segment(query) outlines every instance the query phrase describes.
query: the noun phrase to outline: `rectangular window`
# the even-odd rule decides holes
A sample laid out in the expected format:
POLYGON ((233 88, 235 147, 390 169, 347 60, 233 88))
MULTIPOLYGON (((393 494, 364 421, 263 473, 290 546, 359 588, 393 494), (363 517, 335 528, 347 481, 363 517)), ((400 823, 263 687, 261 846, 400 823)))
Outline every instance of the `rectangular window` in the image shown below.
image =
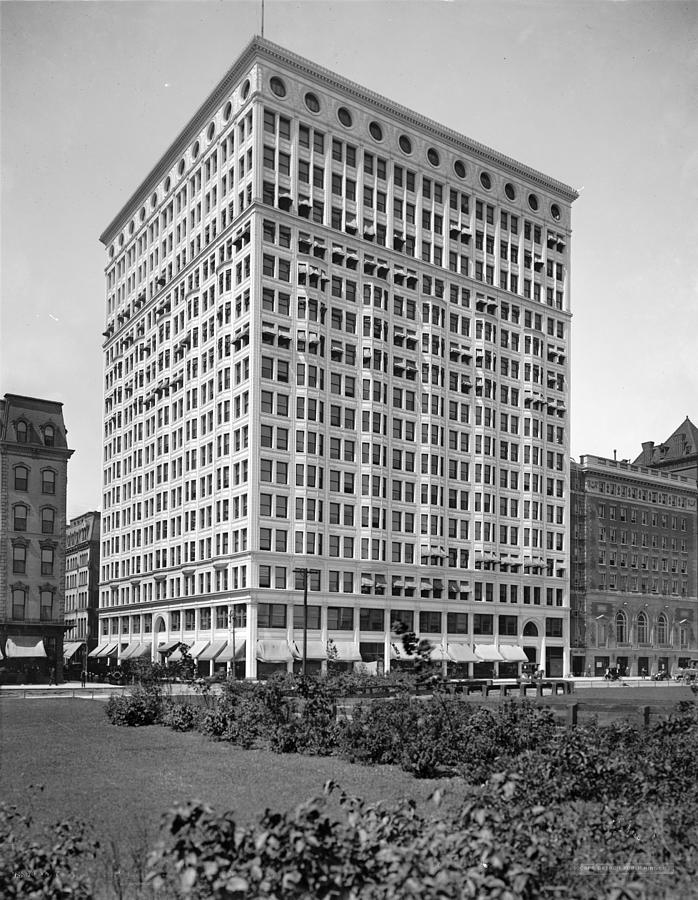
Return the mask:
POLYGON ((274 604, 260 603, 258 606, 258 628, 286 628, 287 608, 285 604, 274 604))
POLYGON ((337 630, 352 631, 354 627, 353 616, 353 609, 350 607, 328 607, 327 612, 327 624, 328 630, 337 630))

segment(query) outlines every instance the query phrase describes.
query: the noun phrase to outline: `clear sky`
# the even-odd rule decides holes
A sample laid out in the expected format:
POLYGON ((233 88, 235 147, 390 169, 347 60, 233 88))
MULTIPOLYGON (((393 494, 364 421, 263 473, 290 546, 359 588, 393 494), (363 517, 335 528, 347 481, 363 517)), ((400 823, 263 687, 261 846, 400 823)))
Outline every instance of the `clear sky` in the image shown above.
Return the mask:
MULTIPOLYGON (((573 207, 572 274, 572 452, 635 458, 643 440, 663 441, 686 416, 698 419, 698 2, 555 2, 551 0, 420 2, 267 2, 265 36, 390 98, 577 188, 582 194, 573 207)), ((2 210, 0 390, 61 400, 74 454, 69 468, 69 516, 101 506, 101 333, 104 327, 104 251, 97 238, 261 24, 259 2, 1 2, 2 34, 2 210)))

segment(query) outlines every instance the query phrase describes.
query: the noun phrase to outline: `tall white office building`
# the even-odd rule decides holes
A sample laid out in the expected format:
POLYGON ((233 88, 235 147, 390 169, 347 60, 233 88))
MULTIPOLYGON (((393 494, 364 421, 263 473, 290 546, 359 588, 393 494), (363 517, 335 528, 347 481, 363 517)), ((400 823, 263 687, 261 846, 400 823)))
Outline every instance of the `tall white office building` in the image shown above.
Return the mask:
POLYGON ((236 660, 249 678, 292 666, 302 647, 304 577, 308 578, 308 655, 313 668, 326 665, 327 649, 336 662, 385 670, 401 658, 390 627, 398 619, 434 644, 433 659, 455 672, 512 674, 526 657, 560 676, 569 670, 569 389, 571 188, 271 43, 255 37, 100 236, 107 250, 104 409, 104 474, 99 653, 114 660, 169 651, 179 641, 189 645, 203 673, 236 660))

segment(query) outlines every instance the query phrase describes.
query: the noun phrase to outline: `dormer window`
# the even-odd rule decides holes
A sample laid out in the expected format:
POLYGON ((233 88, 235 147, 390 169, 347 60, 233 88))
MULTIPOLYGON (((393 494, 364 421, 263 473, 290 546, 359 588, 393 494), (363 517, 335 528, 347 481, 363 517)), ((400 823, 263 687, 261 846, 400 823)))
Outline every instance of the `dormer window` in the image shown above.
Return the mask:
POLYGON ((51 425, 46 425, 43 431, 44 445, 48 447, 53 447, 55 444, 55 428, 51 425))
POLYGON ((15 426, 15 430, 17 442, 22 443, 27 443, 28 439, 28 427, 26 422, 20 419, 15 426))

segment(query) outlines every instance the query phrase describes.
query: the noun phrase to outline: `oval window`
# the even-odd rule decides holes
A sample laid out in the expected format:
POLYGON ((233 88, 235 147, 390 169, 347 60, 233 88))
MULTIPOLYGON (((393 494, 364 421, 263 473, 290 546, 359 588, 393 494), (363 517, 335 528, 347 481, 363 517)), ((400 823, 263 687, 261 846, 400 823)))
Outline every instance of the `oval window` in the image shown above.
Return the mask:
POLYGON ((454 170, 457 176, 462 179, 466 178, 466 169, 465 165, 462 160, 457 160, 454 164, 454 170))
POLYGON ((270 81, 270 86, 271 90, 276 96, 280 98, 284 98, 287 92, 286 87, 282 79, 277 76, 273 76, 270 81))
POLYGON ((480 176, 480 182, 482 186, 485 190, 490 190, 492 186, 492 182, 491 177, 487 172, 482 172, 480 176))
POLYGON ((383 137, 383 132, 381 126, 377 122, 373 121, 369 125, 369 132, 372 138, 376 141, 382 141, 383 137))
MULTIPOLYGON (((251 86, 248 78, 244 83, 241 92, 243 100, 246 100, 249 95, 251 86)), ((281 96, 285 95, 285 87, 284 92, 281 96)), ((282 85, 283 87, 283 82, 282 85)))
POLYGON ((165 179, 164 188, 165 192, 169 192, 171 185, 171 180, 169 176, 165 179))
POLYGON ((516 191, 514 187, 511 183, 506 183, 505 188, 505 195, 510 201, 514 201, 516 198, 516 191))
POLYGON ((215 134, 215 125, 212 121, 208 127, 207 134, 207 138, 210 142, 212 140, 215 134))
POLYGON ((314 93, 309 92, 305 94, 304 100, 306 106, 312 113, 319 113, 320 109, 320 102, 318 98, 314 93))
POLYGON ((157 194, 158 193, 154 192, 151 197, 151 206, 153 209, 156 205, 157 203, 157 194))
POLYGON ((143 222, 146 216, 146 211, 144 206, 140 211, 140 221, 143 222))
POLYGON ((530 207, 533 211, 537 211, 539 207, 539 202, 537 196, 532 193, 528 195, 528 203, 530 207))
POLYGON ((559 221, 561 218, 561 212, 560 207, 556 204, 551 204, 551 214, 554 220, 559 221))
POLYGON ((409 137, 403 134, 399 138, 399 146, 402 152, 408 155, 412 153, 412 143, 409 137))
POLYGON ((351 114, 349 110, 345 107, 339 107, 337 114, 338 118, 341 124, 346 127, 351 127, 353 123, 353 119, 351 114))
POLYGON ((192 149, 192 156, 194 160, 198 157, 199 153, 200 146, 199 145, 199 141, 196 141, 193 146, 192 149))
POLYGON ((178 173, 180 176, 184 174, 185 168, 185 163, 184 159, 181 159, 178 168, 178 173))
POLYGON ((437 167, 440 165, 440 157, 438 151, 433 147, 428 149, 427 156, 428 160, 432 166, 437 167))
POLYGON ((229 101, 226 105, 223 114, 224 119, 226 122, 229 120, 232 113, 232 103, 229 101))

